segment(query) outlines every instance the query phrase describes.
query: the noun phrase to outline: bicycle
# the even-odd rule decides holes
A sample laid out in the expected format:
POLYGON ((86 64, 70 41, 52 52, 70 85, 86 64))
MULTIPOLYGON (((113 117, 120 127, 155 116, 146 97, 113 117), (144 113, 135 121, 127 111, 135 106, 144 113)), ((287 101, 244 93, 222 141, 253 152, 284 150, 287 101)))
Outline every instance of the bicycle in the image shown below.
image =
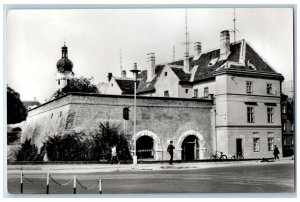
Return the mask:
POLYGON ((230 158, 233 160, 244 160, 244 158, 241 152, 239 152, 236 156, 236 153, 234 153, 234 155, 230 158))
POLYGON ((219 160, 223 160, 227 159, 227 156, 224 154, 222 153, 224 152, 218 151, 216 151, 215 154, 214 154, 210 157, 210 161, 215 160, 213 161, 219 160), (219 157, 218 152, 220 153, 220 155, 219 157))

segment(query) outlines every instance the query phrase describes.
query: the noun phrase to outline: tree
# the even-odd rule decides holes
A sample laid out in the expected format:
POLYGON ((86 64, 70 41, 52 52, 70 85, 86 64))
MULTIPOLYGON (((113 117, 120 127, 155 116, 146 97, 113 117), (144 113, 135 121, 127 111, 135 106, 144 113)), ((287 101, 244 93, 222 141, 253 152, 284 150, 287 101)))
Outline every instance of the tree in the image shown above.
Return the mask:
POLYGON ((65 94, 73 92, 91 93, 99 93, 97 86, 91 83, 92 79, 93 80, 92 76, 91 78, 87 78, 81 77, 79 78, 74 78, 69 80, 68 85, 65 86, 62 90, 58 90, 56 93, 55 97, 58 97, 65 94))
POLYGON ((20 94, 8 86, 7 87, 7 122, 8 124, 12 124, 19 123, 25 120, 27 116, 27 110, 20 99, 20 94))

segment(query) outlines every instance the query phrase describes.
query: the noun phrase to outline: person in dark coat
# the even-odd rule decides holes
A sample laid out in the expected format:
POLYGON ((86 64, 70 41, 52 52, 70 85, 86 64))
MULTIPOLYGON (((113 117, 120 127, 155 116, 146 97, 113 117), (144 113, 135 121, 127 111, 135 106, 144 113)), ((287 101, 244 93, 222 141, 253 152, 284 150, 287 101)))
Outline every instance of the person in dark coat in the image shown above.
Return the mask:
POLYGON ((175 148, 173 145, 173 141, 170 141, 170 145, 169 143, 167 150, 168 151, 170 155, 170 159, 169 164, 172 165, 173 163, 173 151, 175 148))
POLYGON ((274 155, 274 159, 279 159, 278 154, 279 156, 279 152, 280 153, 278 148, 275 144, 275 148, 273 153, 274 155))

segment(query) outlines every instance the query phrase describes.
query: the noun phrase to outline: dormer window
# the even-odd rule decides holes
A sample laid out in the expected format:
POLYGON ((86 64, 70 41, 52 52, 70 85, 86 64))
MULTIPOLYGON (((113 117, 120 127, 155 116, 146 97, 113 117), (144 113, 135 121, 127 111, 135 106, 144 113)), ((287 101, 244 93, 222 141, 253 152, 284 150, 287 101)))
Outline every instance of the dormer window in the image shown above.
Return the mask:
POLYGON ((218 58, 213 58, 208 65, 209 66, 214 66, 218 60, 218 58))

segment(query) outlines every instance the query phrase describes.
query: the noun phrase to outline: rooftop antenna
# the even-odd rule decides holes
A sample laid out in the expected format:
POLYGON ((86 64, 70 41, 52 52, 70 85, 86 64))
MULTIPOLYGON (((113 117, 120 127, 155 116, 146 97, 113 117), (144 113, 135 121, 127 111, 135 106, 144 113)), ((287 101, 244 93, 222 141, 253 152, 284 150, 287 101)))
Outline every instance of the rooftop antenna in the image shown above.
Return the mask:
POLYGON ((120 48, 120 63, 121 75, 122 77, 122 68, 123 70, 122 63, 122 50, 120 48))
POLYGON ((187 9, 185 9, 185 42, 181 43, 184 44, 186 46, 186 50, 185 52, 188 57, 189 55, 189 51, 190 53, 189 49, 189 45, 191 42, 189 40, 188 26, 187 15, 187 9))
POLYGON ((173 63, 175 60, 175 46, 173 46, 173 63))
POLYGON ((235 8, 233 8, 233 16, 234 18, 233 19, 234 29, 230 31, 234 33, 234 44, 236 41, 236 32, 238 32, 240 31, 236 29, 236 21, 237 21, 235 12, 235 8))
POLYGON ((189 57, 189 35, 188 30, 187 15, 187 8, 185 11, 185 28, 186 42, 185 41, 186 48, 186 52, 189 57))

